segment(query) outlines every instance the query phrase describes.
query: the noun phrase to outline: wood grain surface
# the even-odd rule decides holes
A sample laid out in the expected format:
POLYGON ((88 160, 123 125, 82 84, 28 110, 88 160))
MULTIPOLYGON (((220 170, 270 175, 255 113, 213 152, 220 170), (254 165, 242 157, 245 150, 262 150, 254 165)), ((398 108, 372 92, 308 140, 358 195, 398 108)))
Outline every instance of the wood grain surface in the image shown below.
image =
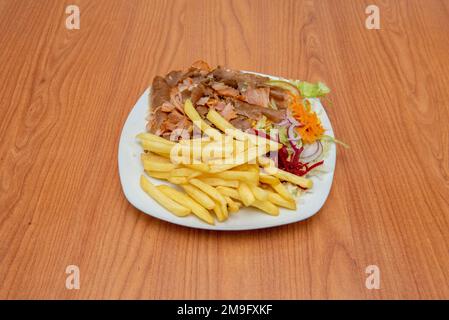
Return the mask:
POLYGON ((128 0, 62 1, 0 0, 0 298, 43 298, 48 299, 115 298, 132 299, 213 298, 324 299, 449 298, 449 0, 250 1, 180 1, 128 0), (339 147, 333 187, 324 208, 314 217, 304 222, 265 230, 245 232, 210 232, 185 228, 154 219, 131 206, 122 194, 117 165, 117 150, 121 129, 131 108, 156 75, 188 66, 200 57, 210 63, 286 77, 324 82, 333 89, 326 107, 337 136, 352 147, 347 151, 339 147), (66 5, 77 4, 82 12, 80 30, 65 29, 66 5), (365 29, 365 8, 371 3, 380 7, 381 30, 365 29), (380 290, 367 290, 365 267, 377 264, 381 273, 380 290), (66 290, 66 266, 79 265, 81 290, 66 290))

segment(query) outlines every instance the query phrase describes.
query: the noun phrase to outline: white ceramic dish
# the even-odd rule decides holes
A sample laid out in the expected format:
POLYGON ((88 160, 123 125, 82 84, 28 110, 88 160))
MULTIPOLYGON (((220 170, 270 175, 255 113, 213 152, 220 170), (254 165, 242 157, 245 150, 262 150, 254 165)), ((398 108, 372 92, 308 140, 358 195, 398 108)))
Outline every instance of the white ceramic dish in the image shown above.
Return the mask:
MULTIPOLYGON (((137 134, 145 131, 146 119, 149 108, 149 97, 150 92, 148 88, 139 99, 131 111, 123 127, 120 139, 118 153, 118 163, 120 179, 125 196, 131 204, 143 212, 157 218, 176 224, 194 228, 217 230, 227 230, 231 231, 257 229, 279 226, 304 220, 316 214, 325 203, 331 188, 335 168, 336 154, 336 149, 333 143, 325 160, 325 167, 327 172, 312 178, 314 184, 312 192, 304 194, 300 197, 297 212, 281 208, 279 216, 275 217, 266 214, 254 208, 243 208, 236 214, 231 215, 229 219, 221 223, 217 221, 214 226, 209 225, 192 215, 182 218, 174 215, 161 206, 141 189, 139 183, 140 176, 143 172, 143 167, 140 161, 141 147, 135 138, 137 134)), ((318 99, 311 101, 319 115, 327 135, 334 136, 330 121, 322 105, 318 99)), ((152 182, 160 184, 165 182, 150 178, 152 182)), ((268 76, 274 79, 280 79, 276 77, 268 76)))

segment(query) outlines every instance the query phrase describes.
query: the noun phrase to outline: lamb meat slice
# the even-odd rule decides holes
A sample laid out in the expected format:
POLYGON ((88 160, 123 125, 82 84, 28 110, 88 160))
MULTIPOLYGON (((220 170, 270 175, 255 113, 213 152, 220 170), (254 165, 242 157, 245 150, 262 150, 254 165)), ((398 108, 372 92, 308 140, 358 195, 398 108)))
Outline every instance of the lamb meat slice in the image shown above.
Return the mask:
POLYGON ((172 71, 168 73, 165 77, 165 79, 167 83, 170 87, 175 87, 180 81, 183 78, 184 72, 179 70, 175 70, 177 71, 172 71))
POLYGON ((205 71, 209 72, 211 70, 209 65, 204 61, 203 60, 199 60, 195 62, 191 65, 192 70, 193 69, 196 69, 205 71))
POLYGON ((165 124, 168 130, 172 131, 178 128, 179 123, 185 119, 186 119, 186 116, 180 113, 178 110, 174 109, 173 111, 169 113, 165 122, 165 124))
POLYGON ((187 90, 182 91, 181 94, 181 98, 182 104, 183 106, 186 100, 191 98, 191 93, 190 91, 186 89, 187 90))
POLYGON ((245 91, 243 95, 243 99, 250 104, 251 104, 267 108, 270 101, 269 99, 270 93, 270 88, 263 87, 265 88, 249 88, 245 91))
POLYGON ((270 78, 262 76, 238 71, 225 68, 221 66, 219 66, 211 72, 211 74, 217 82, 221 82, 236 89, 243 90, 248 87, 251 87, 255 88, 263 86, 270 78))
POLYGON ((234 107, 231 103, 227 103, 223 109, 220 113, 223 118, 228 121, 229 121, 236 118, 237 116, 234 107))
POLYGON ((164 102, 161 106, 161 110, 165 112, 170 112, 175 109, 175 106, 173 105, 169 102, 164 102))
POLYGON ((224 101, 220 101, 213 107, 216 111, 220 112, 224 110, 223 109, 226 107, 226 103, 224 101))
POLYGON ((261 112, 270 120, 274 123, 278 123, 282 121, 286 118, 286 110, 284 109, 276 110, 269 108, 262 108, 261 112))
POLYGON ((233 70, 227 69, 221 66, 219 66, 211 72, 211 74, 216 81, 221 82, 231 87, 236 88, 237 88, 238 84, 236 79, 237 75, 238 72, 233 70))
POLYGON ((165 79, 159 76, 156 76, 153 80, 151 91, 151 107, 154 110, 165 102, 170 101, 170 87, 165 80, 165 79))
POLYGON ((242 101, 236 100, 235 103, 235 110, 238 115, 241 115, 252 120, 259 120, 262 116, 261 107, 247 103, 242 101))
POLYGON ((206 105, 209 99, 209 98, 210 97, 206 96, 201 98, 196 102, 196 105, 201 106, 202 106, 206 105))
POLYGON ((288 99, 289 96, 288 95, 284 89, 272 86, 270 92, 270 97, 275 99, 278 100, 284 100, 288 99))
POLYGON ((251 128, 251 120, 246 117, 242 116, 236 116, 238 117, 230 121, 230 122, 234 127, 243 131, 245 131, 251 128))
POLYGON ((240 101, 236 101, 236 105, 235 109, 237 114, 242 115, 252 120, 258 120, 264 115, 270 120, 276 123, 281 122, 286 116, 285 110, 275 110, 270 108, 266 108, 240 101))
POLYGON ((198 106, 195 108, 196 110, 200 115, 203 119, 205 118, 209 110, 209 108, 205 106, 198 106))
POLYGON ((268 77, 247 73, 239 72, 238 76, 237 77, 237 82, 240 83, 244 83, 248 85, 250 87, 259 87, 264 86, 266 82, 270 80, 268 77))
POLYGON ((156 135, 160 135, 165 132, 165 126, 163 126, 164 123, 168 117, 168 114, 165 112, 160 108, 158 108, 155 112, 151 114, 149 122, 147 124, 147 130, 151 133, 155 134, 156 135))
POLYGON ((215 82, 214 84, 213 82, 211 86, 219 95, 229 97, 238 97, 240 94, 240 92, 232 87, 229 86, 221 82, 215 82))
POLYGON ((285 109, 288 107, 289 97, 289 96, 284 89, 273 87, 270 90, 270 98, 274 100, 278 109, 285 109))
POLYGON ((202 97, 204 93, 204 86, 201 84, 192 89, 191 94, 191 100, 193 104, 196 104, 202 97))

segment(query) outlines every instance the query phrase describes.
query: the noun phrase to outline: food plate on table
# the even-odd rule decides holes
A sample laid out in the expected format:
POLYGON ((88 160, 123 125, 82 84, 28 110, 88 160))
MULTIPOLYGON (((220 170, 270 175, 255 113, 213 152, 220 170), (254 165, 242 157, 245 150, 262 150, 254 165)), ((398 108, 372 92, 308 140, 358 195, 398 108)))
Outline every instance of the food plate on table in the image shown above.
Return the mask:
POLYGON ((330 121, 319 99, 330 91, 324 84, 290 80, 258 73, 232 70, 223 67, 211 68, 204 61, 198 61, 185 71, 172 71, 164 77, 155 77, 151 87, 145 91, 131 111, 123 128, 119 144, 119 174, 125 196, 132 205, 151 216, 176 224, 196 228, 218 230, 245 230, 272 227, 304 220, 316 214, 326 201, 332 184, 336 158, 336 142, 330 121))

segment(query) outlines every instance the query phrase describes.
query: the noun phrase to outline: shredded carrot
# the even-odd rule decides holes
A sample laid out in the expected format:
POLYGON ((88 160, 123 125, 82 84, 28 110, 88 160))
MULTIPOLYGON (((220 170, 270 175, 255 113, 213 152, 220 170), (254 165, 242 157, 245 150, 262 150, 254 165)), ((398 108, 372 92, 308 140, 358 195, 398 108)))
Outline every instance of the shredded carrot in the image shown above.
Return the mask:
POLYGON ((297 130, 301 137, 304 143, 312 143, 321 138, 324 132, 324 128, 323 128, 320 120, 315 112, 311 110, 311 106, 309 101, 307 101, 303 104, 300 97, 289 95, 292 97, 290 107, 294 118, 300 122, 302 126, 298 127, 297 130))

